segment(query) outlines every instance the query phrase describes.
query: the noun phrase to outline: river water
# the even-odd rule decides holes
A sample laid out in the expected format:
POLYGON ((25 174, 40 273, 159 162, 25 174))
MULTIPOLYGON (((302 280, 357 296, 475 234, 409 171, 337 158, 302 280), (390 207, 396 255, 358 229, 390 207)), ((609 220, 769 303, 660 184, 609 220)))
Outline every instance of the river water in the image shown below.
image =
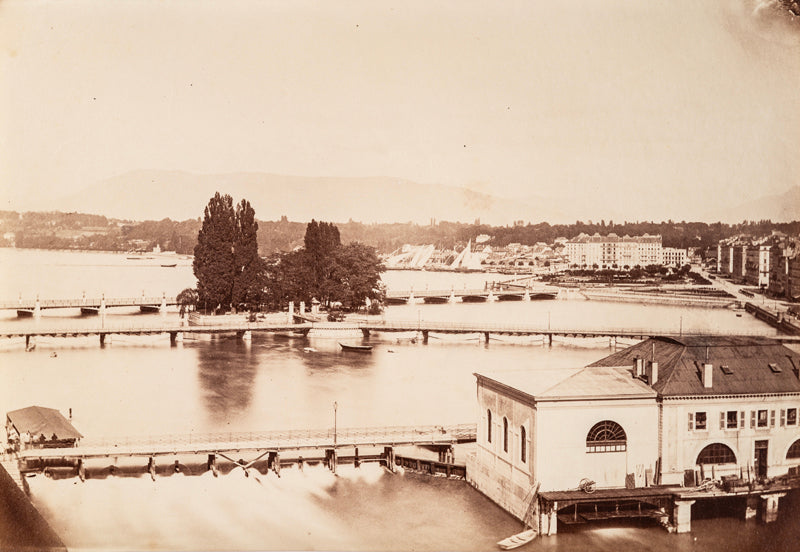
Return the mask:
MULTIPOLYGON (((35 350, 26 353, 23 340, 3 342, 0 408, 3 412, 35 404, 73 412, 73 422, 89 441, 106 437, 333 427, 334 400, 339 427, 463 423, 476 421, 474 372, 487 369, 573 367, 584 365, 613 351, 608 340, 562 339, 547 347, 539 338, 498 337, 485 344, 478 336, 432 336, 427 345, 410 339, 414 334, 371 336, 372 355, 342 354, 338 341, 361 342, 361 334, 336 335, 318 334, 305 339, 256 334, 250 342, 229 338, 188 339, 173 348, 165 336, 116 336, 102 349, 94 338, 39 338, 35 350)), ((203 549, 494 550, 496 541, 518 531, 520 524, 463 482, 406 474, 391 475, 374 465, 357 468, 343 466, 336 477, 319 466, 245 478, 239 471, 219 478, 177 475, 157 478, 62 479, 30 478, 33 500, 71 549, 203 549)), ((0 249, 1 299, 71 297, 172 295, 194 283, 189 259, 128 259, 124 255, 0 249)), ((665 331, 722 329, 737 333, 773 331, 748 315, 725 310, 633 305, 571 299, 477 304, 409 305, 388 308, 384 316, 390 320, 476 321, 561 327, 656 327, 665 331)), ((800 534, 784 513, 770 528, 732 518, 698 520, 691 535, 670 535, 656 527, 596 527, 543 539, 528 546, 531 550, 616 550, 620 548, 653 550, 792 549, 800 534)), ((502 279, 498 275, 392 272, 383 277, 390 289, 439 289, 484 287, 486 281, 502 279)), ((13 311, 0 314, 1 325, 98 325, 97 317, 81 317, 77 310, 46 311, 40 320, 17 320, 13 311)), ((177 313, 139 315, 135 309, 110 309, 104 323, 129 324, 177 320, 177 313)))

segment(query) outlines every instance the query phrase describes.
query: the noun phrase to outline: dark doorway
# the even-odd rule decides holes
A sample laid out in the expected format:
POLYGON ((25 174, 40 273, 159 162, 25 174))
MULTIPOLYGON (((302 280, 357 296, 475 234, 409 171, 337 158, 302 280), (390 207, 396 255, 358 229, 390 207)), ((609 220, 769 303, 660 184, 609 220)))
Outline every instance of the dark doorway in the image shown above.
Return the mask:
POLYGON ((755 443, 755 469, 757 477, 761 478, 763 477, 767 477, 768 440, 757 440, 755 443))

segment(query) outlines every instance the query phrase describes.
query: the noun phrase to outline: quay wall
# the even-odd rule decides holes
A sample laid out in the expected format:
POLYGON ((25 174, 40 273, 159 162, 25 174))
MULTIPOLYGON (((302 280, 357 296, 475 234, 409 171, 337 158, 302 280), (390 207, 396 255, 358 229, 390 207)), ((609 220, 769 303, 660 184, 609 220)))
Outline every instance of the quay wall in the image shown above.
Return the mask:
POLYGON ((660 304, 664 305, 698 307, 707 308, 727 308, 741 304, 735 299, 701 298, 682 296, 657 295, 646 293, 616 292, 581 291, 581 294, 588 299, 593 300, 648 304, 660 304))
POLYGON ((749 302, 745 304, 745 310, 757 318, 786 333, 792 335, 800 335, 800 324, 792 321, 785 317, 783 313, 773 311, 749 302))
POLYGON ((66 547, 61 539, 33 505, 27 496, 8 473, 4 466, 0 465, 0 513, 0 550, 32 550, 67 551, 66 547))

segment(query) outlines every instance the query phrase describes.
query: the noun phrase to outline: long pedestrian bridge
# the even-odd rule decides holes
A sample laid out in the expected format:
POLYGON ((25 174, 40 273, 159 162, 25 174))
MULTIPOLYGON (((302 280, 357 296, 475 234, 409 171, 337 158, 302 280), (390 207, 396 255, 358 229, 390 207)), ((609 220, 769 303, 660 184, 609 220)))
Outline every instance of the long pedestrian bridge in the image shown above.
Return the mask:
POLYGON ((463 302, 515 301, 553 299, 557 297, 559 290, 550 288, 544 289, 532 289, 521 285, 505 283, 501 286, 488 286, 484 288, 472 289, 458 289, 452 288, 448 290, 409 290, 405 291, 391 290, 386 293, 386 304, 400 304, 413 303, 418 299, 422 299, 426 303, 435 303, 456 302, 457 299, 463 302))
MULTIPOLYGON (((14 328, 14 323, 0 329, 0 338, 24 338, 29 349, 37 336, 68 337, 98 336, 103 346, 111 335, 145 335, 168 334, 172 344, 182 340, 185 334, 222 334, 233 335, 245 339, 251 339, 253 333, 277 333, 303 337, 312 331, 321 336, 327 332, 360 331, 366 339, 373 333, 416 333, 426 344, 431 334, 478 334, 488 342, 491 335, 520 336, 541 336, 551 343, 554 337, 598 338, 629 338, 644 339, 654 336, 678 337, 696 335, 708 336, 719 335, 730 336, 730 333, 712 328, 701 332, 693 332, 652 327, 618 327, 566 326, 546 324, 503 324, 480 322, 454 322, 419 320, 366 320, 338 322, 317 322, 295 314, 294 320, 283 323, 263 322, 237 322, 222 324, 194 325, 160 322, 144 325, 101 324, 93 326, 47 325, 40 322, 34 325, 14 328)), ((772 329, 738 334, 744 336, 770 337, 783 342, 800 342, 800 336, 776 335, 772 329)))
POLYGON ((85 314, 96 314, 107 308, 116 307, 139 307, 144 312, 158 311, 177 304, 176 296, 168 296, 164 293, 160 296, 146 296, 121 298, 91 297, 82 296, 78 298, 56 299, 23 298, 21 297, 17 300, 10 300, 0 301, 0 310, 16 310, 19 316, 36 316, 44 309, 56 309, 79 308, 85 314))

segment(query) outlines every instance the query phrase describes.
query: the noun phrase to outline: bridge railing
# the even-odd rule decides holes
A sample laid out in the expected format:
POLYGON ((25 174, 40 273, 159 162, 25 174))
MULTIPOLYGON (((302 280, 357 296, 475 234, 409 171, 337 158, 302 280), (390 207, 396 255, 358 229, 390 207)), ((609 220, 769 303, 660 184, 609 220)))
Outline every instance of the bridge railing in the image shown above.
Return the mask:
POLYGON ((271 445, 285 448, 294 446, 303 447, 333 445, 335 432, 337 443, 344 445, 350 443, 360 444, 400 442, 407 443, 428 443, 475 440, 477 431, 476 424, 457 424, 459 425, 366 427, 356 428, 340 428, 334 432, 334 428, 318 429, 277 430, 271 431, 173 434, 147 436, 125 436, 114 438, 84 438, 76 449, 95 448, 166 448, 184 449, 194 447, 210 447, 217 446, 231 448, 238 446, 271 445))
POLYGON ((94 297, 86 297, 67 299, 24 299, 0 301, 0 309, 16 309, 21 308, 26 309, 35 307, 38 301, 40 308, 76 308, 82 306, 99 306, 105 301, 105 306, 137 306, 160 305, 163 301, 171 305, 176 303, 176 296, 163 296, 148 297, 142 296, 136 297, 122 298, 108 297, 110 298, 94 297))
MULTIPOLYGON (((380 331, 381 329, 415 331, 414 330, 467 332, 528 333, 595 333, 603 335, 681 335, 731 335, 730 331, 712 328, 694 332, 690 329, 683 328, 623 327, 593 326, 579 327, 544 323, 523 325, 476 322, 444 322, 425 320, 376 320, 374 321, 364 321, 359 324, 362 329, 380 331)), ((765 337, 774 336, 774 331, 770 330, 756 331, 742 333, 737 331, 737 335, 763 336, 765 337)))

